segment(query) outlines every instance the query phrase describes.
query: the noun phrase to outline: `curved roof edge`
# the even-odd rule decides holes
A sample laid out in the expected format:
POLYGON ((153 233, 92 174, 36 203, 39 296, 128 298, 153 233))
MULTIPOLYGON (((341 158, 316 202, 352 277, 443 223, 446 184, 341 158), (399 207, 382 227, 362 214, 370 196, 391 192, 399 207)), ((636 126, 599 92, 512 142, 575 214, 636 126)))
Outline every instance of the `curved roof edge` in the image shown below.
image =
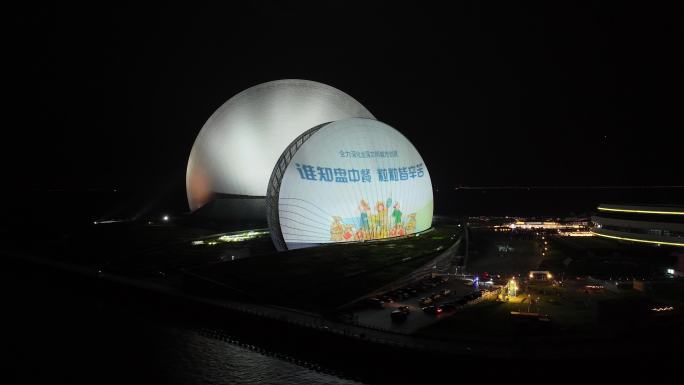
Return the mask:
POLYGON ((298 136, 283 152, 276 163, 268 183, 266 199, 266 207, 268 227, 274 244, 278 251, 283 251, 288 250, 281 230, 278 206, 279 193, 283 175, 293 157, 299 148, 313 135, 321 128, 332 122, 326 122, 310 129, 298 136))
POLYGON ((665 205, 661 206, 657 205, 634 205, 612 204, 601 204, 597 207, 599 211, 614 212, 622 212, 640 214, 652 214, 675 215, 684 215, 684 206, 670 205, 665 205))

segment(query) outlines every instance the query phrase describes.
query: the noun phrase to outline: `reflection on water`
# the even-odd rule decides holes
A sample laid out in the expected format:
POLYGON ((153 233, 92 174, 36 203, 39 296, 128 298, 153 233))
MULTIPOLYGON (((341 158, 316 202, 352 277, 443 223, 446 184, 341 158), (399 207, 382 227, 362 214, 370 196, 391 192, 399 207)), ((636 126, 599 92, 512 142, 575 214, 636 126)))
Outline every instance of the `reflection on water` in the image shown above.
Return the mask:
POLYGON ((165 367, 169 370, 168 374, 172 382, 182 384, 220 384, 229 383, 262 384, 266 383, 285 384, 352 384, 353 381, 341 379, 304 368, 292 363, 258 353, 226 342, 201 335, 193 331, 164 327, 157 331, 160 335, 161 346, 157 347, 159 361, 166 363, 165 367))

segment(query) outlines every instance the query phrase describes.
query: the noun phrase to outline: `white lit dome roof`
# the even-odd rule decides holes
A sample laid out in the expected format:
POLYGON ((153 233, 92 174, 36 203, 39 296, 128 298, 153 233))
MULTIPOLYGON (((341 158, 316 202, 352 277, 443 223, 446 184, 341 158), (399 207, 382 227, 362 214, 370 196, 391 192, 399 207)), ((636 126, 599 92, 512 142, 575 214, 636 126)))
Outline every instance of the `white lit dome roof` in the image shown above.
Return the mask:
POLYGON ((298 136, 311 128, 320 124, 347 118, 357 117, 374 119, 373 115, 355 99, 340 90, 318 82, 294 79, 288 79, 268 82, 251 87, 232 97, 213 113, 201 130, 191 150, 186 173, 186 188, 190 209, 194 211, 209 201, 214 193, 248 196, 265 196, 269 179, 276 162, 287 146, 298 136))

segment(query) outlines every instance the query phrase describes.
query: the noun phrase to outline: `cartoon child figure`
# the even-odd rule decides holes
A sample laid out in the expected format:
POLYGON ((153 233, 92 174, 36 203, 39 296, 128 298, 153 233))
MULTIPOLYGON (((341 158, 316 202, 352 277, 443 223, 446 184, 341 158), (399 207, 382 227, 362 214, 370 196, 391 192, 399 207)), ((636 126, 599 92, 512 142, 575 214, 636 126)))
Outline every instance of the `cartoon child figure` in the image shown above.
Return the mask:
POLYGON ((409 213, 406 227, 406 232, 410 234, 411 233, 415 232, 416 224, 416 214, 414 213, 410 214, 409 213))
POLYGON ((351 240, 352 237, 354 232, 353 229, 353 225, 349 224, 345 225, 344 224, 344 228, 343 239, 344 241, 348 241, 351 240))
POLYGON ((343 239, 344 228, 341 222, 341 217, 337 216, 333 216, 333 221, 330 227, 331 241, 338 242, 338 241, 342 241, 343 239))

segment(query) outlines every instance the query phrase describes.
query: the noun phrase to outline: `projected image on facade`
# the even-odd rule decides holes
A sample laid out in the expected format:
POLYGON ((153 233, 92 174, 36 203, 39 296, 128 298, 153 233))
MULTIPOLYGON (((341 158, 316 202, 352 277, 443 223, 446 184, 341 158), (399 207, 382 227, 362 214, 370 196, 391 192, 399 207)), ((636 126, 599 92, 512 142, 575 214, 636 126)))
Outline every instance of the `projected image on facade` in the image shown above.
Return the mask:
POLYGON ((362 241, 407 235, 426 230, 432 225, 433 199, 430 177, 424 162, 415 148, 404 136, 390 126, 372 119, 352 118, 324 124, 311 129, 296 139, 285 151, 277 163, 270 180, 267 201, 269 225, 276 246, 282 250, 335 242, 362 241))
POLYGON ((366 201, 362 199, 359 203, 359 213, 358 217, 346 218, 339 216, 333 216, 330 227, 330 241, 347 241, 354 240, 358 241, 398 236, 414 233, 416 228, 416 213, 403 214, 400 209, 400 203, 397 202, 392 205, 392 198, 387 198, 386 202, 378 201, 375 206, 375 211, 372 211, 370 207, 366 201))

